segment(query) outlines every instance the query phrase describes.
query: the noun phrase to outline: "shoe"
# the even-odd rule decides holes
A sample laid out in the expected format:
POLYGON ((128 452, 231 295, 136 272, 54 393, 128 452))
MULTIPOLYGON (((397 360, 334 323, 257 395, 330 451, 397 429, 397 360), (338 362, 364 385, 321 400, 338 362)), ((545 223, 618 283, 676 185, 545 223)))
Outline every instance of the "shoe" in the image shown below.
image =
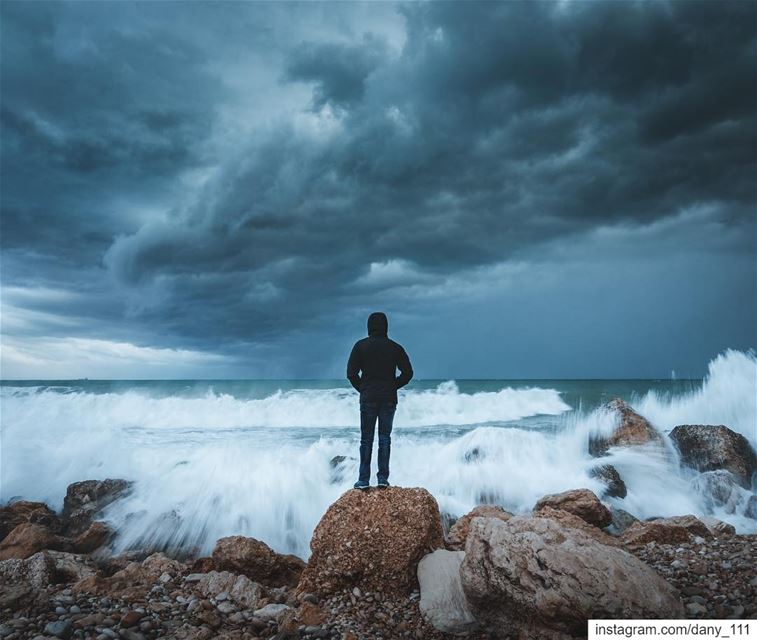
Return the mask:
POLYGON ((379 480, 377 484, 377 487, 380 488, 388 488, 390 485, 387 480, 379 480))
POLYGON ((369 483, 365 481, 359 480, 354 484, 354 488, 357 489, 365 491, 366 490, 370 487, 369 483))

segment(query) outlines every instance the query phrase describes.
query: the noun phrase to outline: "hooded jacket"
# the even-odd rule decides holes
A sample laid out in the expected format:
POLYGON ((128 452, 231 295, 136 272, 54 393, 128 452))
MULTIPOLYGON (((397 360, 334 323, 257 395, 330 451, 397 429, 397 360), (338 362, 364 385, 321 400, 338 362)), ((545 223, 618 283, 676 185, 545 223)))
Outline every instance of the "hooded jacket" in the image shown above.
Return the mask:
POLYGON ((360 401, 384 401, 397 402, 397 390, 407 384, 413 378, 413 370, 408 355, 400 344, 388 338, 388 321, 385 313, 377 312, 370 315, 367 322, 368 336, 356 342, 349 357, 347 368, 347 378, 355 389, 360 392, 360 401), (395 376, 397 368, 401 375, 395 376))

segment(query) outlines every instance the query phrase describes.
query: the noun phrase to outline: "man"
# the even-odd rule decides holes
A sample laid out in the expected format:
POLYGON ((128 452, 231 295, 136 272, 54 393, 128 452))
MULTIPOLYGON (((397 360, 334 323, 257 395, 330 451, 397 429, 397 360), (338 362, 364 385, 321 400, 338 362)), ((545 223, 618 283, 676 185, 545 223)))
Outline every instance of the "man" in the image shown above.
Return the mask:
POLYGON ((397 389, 403 387, 412 379, 413 373, 409 357, 401 345, 388 338, 388 321, 385 313, 375 312, 370 315, 367 322, 368 336, 355 343, 348 360, 347 377, 355 389, 360 392, 360 407, 361 429, 359 478, 353 487, 363 490, 369 489, 370 467, 375 427, 378 418, 379 443, 378 448, 378 488, 388 487, 390 449, 392 424, 397 402, 397 389), (396 369, 400 370, 400 375, 396 377, 396 369))

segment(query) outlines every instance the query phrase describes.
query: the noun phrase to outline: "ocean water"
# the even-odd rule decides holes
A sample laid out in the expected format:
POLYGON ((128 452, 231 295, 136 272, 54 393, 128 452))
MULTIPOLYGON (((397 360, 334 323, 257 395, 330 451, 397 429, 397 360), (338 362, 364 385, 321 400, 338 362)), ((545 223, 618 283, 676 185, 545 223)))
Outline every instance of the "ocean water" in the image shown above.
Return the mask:
MULTIPOLYGON (((235 381, 2 381, 0 389, 0 501, 22 498, 43 501, 60 509, 68 483, 88 479, 125 478, 136 481, 132 494, 108 508, 105 515, 117 531, 116 550, 145 545, 210 552, 218 538, 235 533, 260 538, 277 550, 308 558, 311 533, 327 507, 356 481, 359 432, 358 396, 345 380, 235 381), (348 457, 338 468, 329 463, 336 456, 348 457)), ((602 407, 611 398, 622 397, 665 434, 678 424, 724 424, 741 433, 757 448, 757 360, 754 353, 728 351, 714 358, 704 380, 415 380, 401 392, 393 431, 390 481, 397 485, 426 487, 436 498, 442 511, 458 517, 482 502, 495 502, 514 512, 526 512, 545 494, 584 486, 601 493, 602 485, 588 473, 597 462, 586 449, 590 433, 611 433, 617 419, 602 407)), ((681 468, 669 441, 665 453, 655 455, 646 450, 614 449, 601 462, 614 464, 627 484, 628 497, 607 500, 639 517, 710 513, 735 525, 739 532, 757 532, 757 522, 743 515, 749 492, 739 491, 728 507, 715 508, 695 472, 681 468)))

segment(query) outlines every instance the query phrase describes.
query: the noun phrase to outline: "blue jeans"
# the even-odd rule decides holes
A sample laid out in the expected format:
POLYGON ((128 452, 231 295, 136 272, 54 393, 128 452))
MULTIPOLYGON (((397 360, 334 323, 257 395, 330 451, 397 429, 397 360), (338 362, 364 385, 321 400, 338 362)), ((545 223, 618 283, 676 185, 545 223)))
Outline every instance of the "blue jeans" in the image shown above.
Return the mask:
POLYGON ((396 402, 386 401, 366 401, 360 403, 361 430, 359 480, 369 482, 370 476, 370 467, 376 421, 378 417, 379 442, 378 447, 378 481, 388 481, 389 473, 389 462, 391 442, 391 433, 396 406, 396 402))

